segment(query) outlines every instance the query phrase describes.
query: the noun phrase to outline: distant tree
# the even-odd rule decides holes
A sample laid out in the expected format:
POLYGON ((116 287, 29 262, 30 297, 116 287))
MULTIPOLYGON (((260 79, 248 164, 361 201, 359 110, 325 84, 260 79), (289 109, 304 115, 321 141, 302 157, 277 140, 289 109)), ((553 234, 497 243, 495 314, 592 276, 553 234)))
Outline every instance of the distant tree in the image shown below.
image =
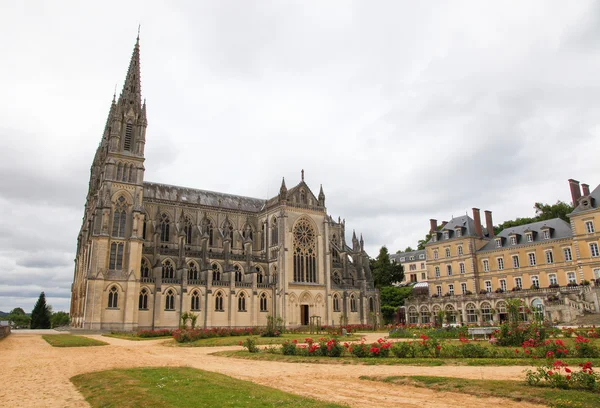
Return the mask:
POLYGON ((569 219, 567 215, 573 211, 573 206, 559 200, 556 204, 547 204, 536 202, 533 207, 537 216, 533 217, 516 218, 515 220, 508 220, 494 227, 495 234, 499 233, 503 230, 509 228, 555 218, 559 218, 569 223, 569 219))
POLYGON ((385 324, 392 323, 397 312, 400 306, 403 306, 405 299, 411 295, 412 291, 412 287, 409 286, 405 287, 400 287, 389 286, 380 288, 381 313, 385 324))
POLYGON ((70 318, 68 313, 61 311, 53 313, 52 312, 51 319, 51 326, 52 328, 64 326, 68 326, 70 323, 70 318))
POLYGON ((10 311, 8 315, 8 319, 11 323, 11 326, 15 328, 25 328, 29 327, 30 321, 30 317, 26 315, 26 314, 22 308, 18 307, 10 311))
POLYGON ((405 252, 412 252, 415 250, 412 247, 408 246, 407 248, 402 251, 403 250, 399 250, 395 253, 398 254, 405 252))
POLYGON ((382 246, 380 250, 378 257, 371 263, 374 282, 376 287, 391 286, 393 283, 402 281, 404 275, 404 271, 402 265, 390 260, 389 252, 386 246, 382 246))
POLYGON ((47 329, 51 327, 51 308, 46 304, 45 293, 42 291, 32 311, 31 318, 31 329, 47 329))

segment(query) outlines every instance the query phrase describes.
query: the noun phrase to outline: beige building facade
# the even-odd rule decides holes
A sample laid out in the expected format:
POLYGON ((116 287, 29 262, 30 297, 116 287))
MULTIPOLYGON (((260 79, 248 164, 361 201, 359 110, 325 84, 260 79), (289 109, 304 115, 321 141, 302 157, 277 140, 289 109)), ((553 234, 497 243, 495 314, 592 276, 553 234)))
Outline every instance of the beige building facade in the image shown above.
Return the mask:
POLYGON ((353 234, 352 243, 346 243, 346 220, 334 220, 326 211, 323 187, 316 196, 304 180, 304 170, 297 185, 288 189, 283 179, 278 195, 266 200, 144 181, 144 152, 147 126, 146 103, 141 98, 139 38, 131 59, 121 96, 113 99, 102 139, 93 161, 83 223, 78 238, 71 303, 72 326, 91 329, 131 330, 179 327, 181 313, 195 313, 198 327, 245 327, 266 325, 268 316, 281 317, 287 326, 300 326, 319 321, 322 325, 343 323, 352 324, 371 322, 379 317, 379 295, 374 286, 363 239, 353 234))

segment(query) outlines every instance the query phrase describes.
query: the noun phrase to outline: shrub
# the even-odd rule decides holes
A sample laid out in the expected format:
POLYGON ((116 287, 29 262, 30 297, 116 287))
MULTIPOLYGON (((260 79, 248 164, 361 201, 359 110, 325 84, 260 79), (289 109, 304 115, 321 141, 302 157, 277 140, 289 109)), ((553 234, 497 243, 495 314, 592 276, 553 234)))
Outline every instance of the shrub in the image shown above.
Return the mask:
POLYGON ((248 337, 244 342, 240 342, 239 344, 244 347, 246 348, 249 353, 258 353, 259 349, 256 345, 256 340, 252 337, 248 337))
POLYGON ((543 366, 539 367, 534 371, 530 370, 525 370, 526 384, 534 386, 547 385, 553 388, 566 389, 570 388, 574 389, 597 390, 600 376, 593 371, 591 363, 579 364, 581 370, 577 372, 570 369, 567 364, 558 359, 543 366))
POLYGON ((391 349, 392 353, 398 358, 412 358, 416 357, 416 350, 412 343, 413 342, 398 342, 393 345, 391 349))
POLYGON ((595 346, 590 343, 590 340, 581 336, 577 336, 575 340, 576 345, 575 346, 575 353, 577 357, 588 358, 595 358, 600 357, 600 350, 595 346))
POLYGON ((462 357, 469 358, 482 358, 489 357, 488 349, 480 344, 472 343, 464 343, 461 348, 462 357))
POLYGON ((172 336, 173 332, 172 330, 168 329, 163 329, 159 330, 141 330, 137 332, 137 336, 139 337, 146 338, 161 337, 166 336, 172 336))
POLYGON ((284 331, 284 324, 283 319, 279 317, 267 316, 267 326, 261 334, 262 337, 279 337, 284 331))
POLYGON ((297 353, 297 343, 295 342, 291 342, 285 341, 281 346, 281 351, 283 355, 296 355, 297 353))
POLYGON ((540 323, 528 323, 506 322, 501 325, 499 330, 494 333, 494 337, 495 337, 499 346, 521 346, 526 341, 531 341, 535 345, 541 344, 541 343, 546 337, 546 330, 540 323))
POLYGON ((356 357, 360 358, 364 358, 369 356, 370 352, 370 346, 363 343, 358 343, 360 344, 352 344, 348 349, 350 353, 356 357))

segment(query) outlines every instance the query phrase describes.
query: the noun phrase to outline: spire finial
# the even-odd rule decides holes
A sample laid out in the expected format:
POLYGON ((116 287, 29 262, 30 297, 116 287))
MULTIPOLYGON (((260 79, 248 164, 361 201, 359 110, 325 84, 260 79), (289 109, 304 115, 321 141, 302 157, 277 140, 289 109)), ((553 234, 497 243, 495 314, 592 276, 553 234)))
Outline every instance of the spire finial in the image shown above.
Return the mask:
POLYGON ((301 181, 304 181, 304 169, 302 169, 301 172, 301 181))
POLYGON ((115 82, 115 86, 113 96, 113 103, 116 102, 116 95, 117 85, 115 82))
POLYGON ((138 27, 137 41, 136 41, 139 46, 140 32, 141 28, 141 24, 139 24, 138 27))

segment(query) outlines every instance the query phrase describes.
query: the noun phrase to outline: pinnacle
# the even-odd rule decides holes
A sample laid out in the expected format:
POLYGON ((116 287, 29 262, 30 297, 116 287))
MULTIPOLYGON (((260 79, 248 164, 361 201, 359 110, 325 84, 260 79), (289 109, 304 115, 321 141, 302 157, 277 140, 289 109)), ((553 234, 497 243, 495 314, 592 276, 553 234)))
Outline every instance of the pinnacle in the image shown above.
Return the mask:
POLYGON ((140 57, 139 34, 138 35, 130 62, 126 77, 121 94, 119 98, 119 104, 123 103, 126 101, 132 102, 137 107, 141 106, 141 89, 140 66, 140 57))

